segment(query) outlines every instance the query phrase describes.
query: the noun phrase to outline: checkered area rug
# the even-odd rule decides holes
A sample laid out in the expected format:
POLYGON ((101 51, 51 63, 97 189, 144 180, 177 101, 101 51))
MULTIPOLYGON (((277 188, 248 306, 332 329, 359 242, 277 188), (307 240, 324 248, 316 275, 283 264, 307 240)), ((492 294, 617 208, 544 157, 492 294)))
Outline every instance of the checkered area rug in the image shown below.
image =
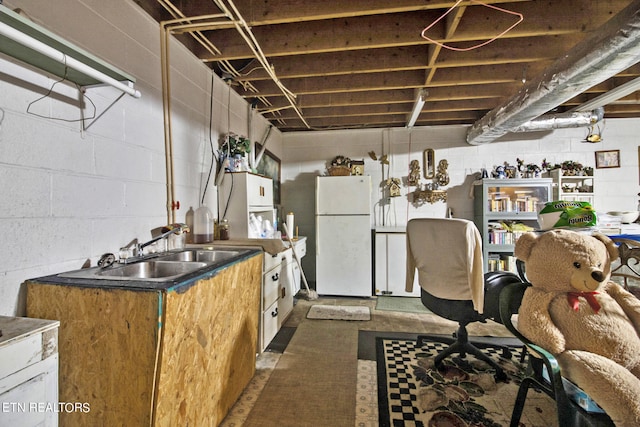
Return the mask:
POLYGON ((490 426, 509 425, 511 412, 524 367, 519 362, 521 348, 512 348, 512 359, 502 358, 502 348, 490 348, 482 350, 488 355, 498 361, 508 375, 506 382, 494 382, 494 371, 490 366, 470 355, 463 359, 456 357, 446 358, 438 369, 433 368, 433 357, 448 345, 435 342, 425 342, 422 348, 416 348, 416 342, 412 340, 377 338, 377 350, 378 393, 379 425, 399 427, 410 426, 490 426))

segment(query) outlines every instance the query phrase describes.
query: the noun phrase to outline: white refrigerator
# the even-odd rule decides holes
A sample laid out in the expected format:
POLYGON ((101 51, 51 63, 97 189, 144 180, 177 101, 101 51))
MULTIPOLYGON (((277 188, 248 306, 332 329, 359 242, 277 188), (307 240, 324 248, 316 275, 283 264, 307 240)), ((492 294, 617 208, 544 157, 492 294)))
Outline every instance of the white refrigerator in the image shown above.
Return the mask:
POLYGON ((324 176, 316 178, 316 291, 321 295, 353 296, 366 297, 372 296, 372 251, 370 210, 371 212, 371 178, 367 176, 324 176))

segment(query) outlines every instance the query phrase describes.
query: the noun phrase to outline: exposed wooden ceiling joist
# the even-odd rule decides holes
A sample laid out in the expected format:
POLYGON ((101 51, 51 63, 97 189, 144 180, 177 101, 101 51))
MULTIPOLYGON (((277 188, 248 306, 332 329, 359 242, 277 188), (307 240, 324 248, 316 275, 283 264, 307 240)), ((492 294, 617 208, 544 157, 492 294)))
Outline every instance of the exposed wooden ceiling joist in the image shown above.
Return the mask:
MULTIPOLYGON (((312 129, 405 126, 418 89, 426 89, 430 94, 416 125, 445 124, 471 124, 516 93, 525 81, 533 80, 551 63, 561 57, 629 4, 630 0, 589 1, 585 0, 501 0, 485 2, 523 15, 524 21, 495 41, 472 51, 455 52, 429 42, 420 36, 422 30, 441 16, 457 2, 450 0, 353 0, 347 1, 295 0, 136 0, 157 21, 171 19, 167 4, 189 17, 219 13, 217 2, 232 3, 247 23, 278 78, 295 97, 295 103, 312 129)), ((217 49, 214 55, 188 33, 175 36, 218 74, 222 73, 221 61, 234 68, 232 87, 248 99, 260 98, 256 108, 283 131, 308 129, 266 71, 253 57, 253 53, 235 29, 224 28, 200 32, 217 49)), ((493 38, 514 23, 514 16, 482 5, 475 1, 465 1, 427 32, 430 37, 445 44, 460 47, 474 45, 493 38)), ((589 89, 558 107, 557 111, 567 110, 640 75, 640 66, 636 65, 589 89)), ((626 97, 624 102, 605 106, 605 117, 640 116, 634 103, 640 96, 626 97)))

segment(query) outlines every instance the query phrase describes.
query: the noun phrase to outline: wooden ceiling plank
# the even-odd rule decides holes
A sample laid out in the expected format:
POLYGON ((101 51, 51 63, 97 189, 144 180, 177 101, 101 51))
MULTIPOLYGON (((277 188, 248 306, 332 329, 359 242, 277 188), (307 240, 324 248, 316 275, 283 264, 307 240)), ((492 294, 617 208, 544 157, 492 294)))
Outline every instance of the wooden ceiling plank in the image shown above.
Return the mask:
MULTIPOLYGON (((314 94, 300 95, 297 104, 301 109, 328 107, 338 107, 352 105, 405 104, 410 109, 415 99, 413 88, 412 89, 395 90, 314 94)), ((499 99, 503 98, 505 93, 514 93, 520 86, 516 84, 505 85, 501 84, 488 84, 490 85, 449 87, 430 88, 428 105, 433 102, 464 101, 488 99, 495 99, 496 106, 499 99)), ((283 96, 268 98, 272 105, 261 109, 266 110, 272 108, 287 108, 287 103, 283 96)))
MULTIPOLYGON (((428 43, 419 36, 424 26, 438 18, 438 13, 430 12, 423 14, 418 13, 365 16, 361 17, 277 25, 253 28, 254 33, 263 50, 268 57, 335 51, 422 44, 428 43)), ((605 8, 593 6, 577 9, 572 19, 559 19, 554 17, 549 23, 549 13, 538 2, 522 3, 518 10, 525 13, 525 21, 506 34, 503 38, 526 37, 554 34, 584 33, 592 30, 604 22, 608 16, 590 16, 605 8)), ((498 21, 514 18, 503 13, 496 15, 485 7, 469 7, 466 12, 454 36, 449 39, 439 40, 449 44, 469 41, 488 40, 496 35, 496 27, 504 24, 498 21)), ((218 59, 236 59, 252 57, 250 51, 242 39, 238 37, 233 29, 207 32, 212 42, 221 49, 222 54, 218 59)), ((438 34, 444 34, 443 22, 439 22, 433 30, 438 34)), ((199 56, 204 59, 215 59, 203 52, 199 56)), ((563 9, 567 9, 563 0, 563 9)))
MULTIPOLYGON (((272 64, 279 77, 285 79, 327 75, 331 75, 426 69, 425 60, 427 50, 436 49, 433 45, 409 46, 397 48, 373 49, 306 55, 302 57, 277 57, 272 59, 272 64)), ((446 52, 440 54, 437 66, 445 68, 494 64, 525 63, 550 60, 565 52, 562 48, 564 44, 554 37, 542 37, 535 41, 524 39, 514 39, 501 41, 499 52, 487 51, 478 52, 474 55, 452 55, 446 52)), ((250 72, 245 76, 241 76, 238 80, 247 81, 268 80, 269 76, 263 69, 255 69, 251 64, 246 67, 250 72)))
MULTIPOLYGON (((401 104, 381 104, 341 106, 333 107, 305 108, 303 110, 304 117, 309 119, 325 117, 359 116, 368 115, 399 114, 406 115, 407 109, 411 109, 412 103, 409 102, 401 104)), ((457 101, 435 102, 429 101, 423 109, 423 113, 459 112, 469 110, 483 110, 488 111, 496 106, 499 100, 485 99, 477 99, 469 101, 457 101)), ((280 117, 287 119, 297 117, 294 111, 281 111, 280 117)))
MULTIPOLYGON (((253 28, 254 33, 267 57, 345 50, 423 44, 428 42, 420 37, 420 33, 425 26, 436 19, 441 11, 430 11, 423 13, 404 13, 336 19, 325 21, 302 22, 253 28)), ((525 21, 507 33, 503 38, 527 37, 551 34, 585 33, 596 28, 609 18, 607 11, 617 11, 617 5, 624 2, 582 2, 575 0, 558 2, 549 8, 546 2, 529 2, 514 4, 525 17, 525 21)), ((440 40, 449 44, 468 41, 488 40, 496 35, 496 29, 510 25, 513 16, 491 10, 485 6, 468 7, 454 36, 450 39, 440 40)), ((251 51, 233 29, 207 32, 212 42, 222 50, 220 58, 212 58, 205 52, 196 52, 202 59, 239 59, 251 57, 251 51)), ((441 24, 432 30, 439 34, 446 33, 441 24)))
MULTIPOLYGON (((286 87, 297 96, 313 93, 350 92, 418 88, 422 88, 424 83, 424 76, 418 71, 403 71, 405 72, 381 73, 375 73, 367 74, 365 79, 360 75, 345 75, 282 80, 286 87)), ((436 80, 427 87, 458 86, 488 84, 497 83, 521 83, 522 69, 519 64, 499 64, 501 65, 482 66, 463 68, 456 68, 449 70, 436 80)), ((254 82, 254 86, 263 96, 278 96, 280 92, 274 83, 269 81, 254 82)), ((242 96, 255 97, 255 93, 238 91, 242 96)), ((539 71, 545 67, 546 63, 538 63, 535 71, 539 71)))
MULTIPOLYGON (((268 25, 295 22, 302 22, 360 16, 365 15, 381 15, 385 14, 451 8, 456 2, 451 0, 395 0, 391 2, 387 0, 357 0, 328 2, 324 0, 283 0, 258 2, 251 0, 233 0, 235 4, 248 22, 253 26, 268 25)), ((532 0, 485 0, 486 4, 504 4, 532 0)))

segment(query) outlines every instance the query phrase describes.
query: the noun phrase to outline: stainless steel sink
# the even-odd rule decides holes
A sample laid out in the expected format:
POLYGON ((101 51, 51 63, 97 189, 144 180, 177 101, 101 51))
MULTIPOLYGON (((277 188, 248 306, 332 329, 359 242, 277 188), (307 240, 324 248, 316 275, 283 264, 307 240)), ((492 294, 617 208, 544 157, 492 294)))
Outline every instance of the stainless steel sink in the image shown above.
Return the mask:
POLYGON ((231 258, 240 254, 242 251, 232 250, 186 250, 169 255, 159 257, 162 261, 190 261, 211 263, 231 258))
POLYGON ((63 278, 132 281, 166 282, 175 280, 199 270, 205 271, 220 267, 251 250, 252 249, 226 249, 222 250, 192 249, 187 249, 182 251, 159 254, 151 258, 143 259, 125 264, 115 264, 106 268, 95 267, 57 274, 57 276, 63 278))
POLYGON ((165 261, 144 261, 118 267, 103 270, 96 273, 97 276, 107 276, 112 279, 117 278, 142 279, 153 279, 160 278, 165 279, 189 273, 207 266, 207 263, 201 262, 187 262, 165 261))

